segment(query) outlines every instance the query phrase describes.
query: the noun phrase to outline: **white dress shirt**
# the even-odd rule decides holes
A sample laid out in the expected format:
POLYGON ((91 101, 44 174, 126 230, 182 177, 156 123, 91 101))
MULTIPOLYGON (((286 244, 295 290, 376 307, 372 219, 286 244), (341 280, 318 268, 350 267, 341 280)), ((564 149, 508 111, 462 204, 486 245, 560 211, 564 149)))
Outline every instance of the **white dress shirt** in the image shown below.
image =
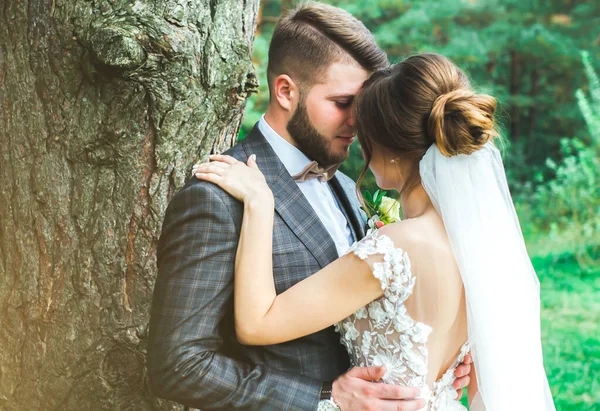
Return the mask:
MULTIPOLYGON (((349 247, 353 242, 352 236, 348 223, 327 182, 322 182, 317 178, 313 178, 303 182, 296 181, 298 186, 318 216, 334 242, 339 256, 344 255, 349 247)), ((312 161, 302 152, 287 141, 271 128, 264 118, 263 114, 258 124, 258 128, 269 143, 291 176, 300 172, 312 161)))

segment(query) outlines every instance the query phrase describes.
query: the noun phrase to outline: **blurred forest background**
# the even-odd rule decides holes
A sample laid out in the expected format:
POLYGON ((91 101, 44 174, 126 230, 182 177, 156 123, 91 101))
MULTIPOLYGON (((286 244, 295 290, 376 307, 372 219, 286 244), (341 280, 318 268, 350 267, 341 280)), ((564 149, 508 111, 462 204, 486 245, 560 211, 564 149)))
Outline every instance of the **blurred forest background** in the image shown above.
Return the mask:
MULTIPOLYGON (((529 251, 541 282, 544 349, 547 370, 558 410, 600 410, 600 81, 597 73, 600 66, 600 0, 472 0, 452 1, 418 0, 360 0, 346 1, 326 0, 330 4, 344 8, 364 22, 387 53, 392 63, 419 52, 436 52, 451 58, 468 72, 476 89, 498 97, 499 115, 504 138, 503 153, 509 181, 529 251)), ((268 46, 274 25, 282 10, 294 6, 296 1, 264 0, 259 18, 253 58, 260 80, 260 90, 248 102, 240 139, 246 135, 265 110, 268 99, 266 72, 268 46)), ((363 165, 360 149, 355 143, 350 158, 342 165, 342 170, 355 179, 363 165)), ((373 191, 374 182, 371 177, 362 188, 373 191)), ((507 382, 507 394, 516 389, 507 382)))

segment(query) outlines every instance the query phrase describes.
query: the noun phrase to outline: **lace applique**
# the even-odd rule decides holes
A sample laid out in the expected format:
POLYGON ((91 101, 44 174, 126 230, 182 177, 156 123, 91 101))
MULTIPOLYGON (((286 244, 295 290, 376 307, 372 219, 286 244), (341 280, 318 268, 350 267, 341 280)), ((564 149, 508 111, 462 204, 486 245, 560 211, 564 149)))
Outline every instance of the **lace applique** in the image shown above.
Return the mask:
POLYGON ((427 385, 427 360, 428 354, 426 344, 431 331, 430 327, 423 323, 414 321, 408 314, 404 303, 412 293, 416 281, 411 272, 411 265, 407 253, 396 247, 391 239, 374 231, 348 249, 364 261, 374 255, 383 256, 382 260, 371 264, 373 275, 380 281, 384 295, 335 325, 342 343, 346 348, 354 365, 359 366, 385 365, 387 370, 382 381, 391 384, 405 385, 421 388, 429 404, 424 410, 467 410, 455 400, 456 392, 452 387, 454 380, 454 370, 462 361, 468 349, 468 344, 464 345, 454 365, 434 385, 432 391, 427 385))

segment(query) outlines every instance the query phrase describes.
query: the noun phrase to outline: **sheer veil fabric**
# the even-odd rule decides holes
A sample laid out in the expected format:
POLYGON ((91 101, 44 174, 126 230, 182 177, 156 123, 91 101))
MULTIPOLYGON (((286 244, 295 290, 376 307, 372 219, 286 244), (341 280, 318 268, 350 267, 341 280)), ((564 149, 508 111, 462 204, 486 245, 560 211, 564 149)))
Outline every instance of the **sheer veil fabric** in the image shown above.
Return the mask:
POLYGON ((420 162, 420 173, 423 185, 443 221, 453 249, 465 289, 469 340, 471 344, 479 391, 471 406, 472 411, 501 411, 512 410, 545 411, 555 410, 543 364, 540 328, 540 298, 539 281, 529 259, 515 209, 510 195, 500 153, 491 142, 472 154, 449 157, 442 155, 437 145, 433 144, 420 162))

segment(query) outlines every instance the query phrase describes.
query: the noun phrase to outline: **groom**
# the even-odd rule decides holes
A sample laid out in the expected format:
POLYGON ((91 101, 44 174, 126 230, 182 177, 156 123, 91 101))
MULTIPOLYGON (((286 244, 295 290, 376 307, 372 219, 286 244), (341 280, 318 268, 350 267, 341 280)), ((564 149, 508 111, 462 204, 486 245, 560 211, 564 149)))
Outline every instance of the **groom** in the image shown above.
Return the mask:
MULTIPOLYGON (((148 349, 148 370, 151 387, 155 394, 202 410, 336 410, 416 410, 423 406, 422 400, 414 400, 419 393, 412 388, 375 383, 386 371, 380 367, 349 369, 349 358, 332 327, 296 340, 272 346, 243 346, 236 341, 233 314, 233 285, 234 265, 244 206, 214 185, 192 178, 169 204, 158 247, 158 275, 153 298, 148 349)), ((274 194, 276 209, 273 242, 273 268, 277 292, 281 293, 342 255, 352 243, 364 235, 365 221, 360 213, 353 180, 334 170, 348 155, 354 132, 351 110, 352 99, 371 72, 388 65, 386 56, 364 25, 341 9, 318 3, 310 3, 298 7, 282 17, 276 25, 270 46, 268 72, 270 102, 267 111, 246 139, 225 153, 245 162, 251 154, 256 154, 258 164, 274 194), (327 170, 310 169, 313 160, 327 170)), ((469 365, 463 365, 458 373, 465 376, 469 371, 469 365)), ((457 382, 463 386, 469 382, 466 376, 457 382)))

